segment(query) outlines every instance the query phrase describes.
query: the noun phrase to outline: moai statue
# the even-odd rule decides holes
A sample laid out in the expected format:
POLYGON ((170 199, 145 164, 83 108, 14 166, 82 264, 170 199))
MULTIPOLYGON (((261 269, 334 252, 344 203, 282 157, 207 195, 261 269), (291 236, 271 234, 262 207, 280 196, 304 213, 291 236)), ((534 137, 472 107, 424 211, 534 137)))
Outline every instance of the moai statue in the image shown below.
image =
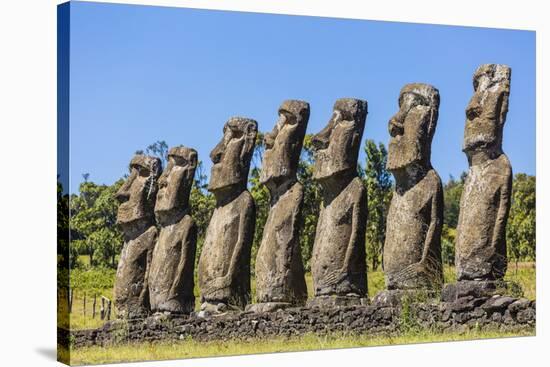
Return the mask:
POLYGON ((365 240, 367 213, 367 192, 357 174, 357 161, 367 113, 367 102, 362 100, 347 98, 337 100, 334 105, 332 117, 325 128, 313 137, 314 155, 315 155, 314 178, 322 185, 323 199, 320 211, 311 261, 314 291, 315 298, 308 302, 308 307, 324 307, 354 305, 366 303, 367 283, 365 240))
POLYGON ((209 312, 243 309, 250 301, 250 271, 251 249, 255 227, 255 205, 252 197, 246 188, 249 169, 257 133, 257 122, 248 118, 233 117, 225 124, 223 138, 210 154, 213 163, 208 190, 215 194, 216 206, 208 226, 198 266, 198 278, 201 295, 201 310, 209 312))
POLYGON ((307 298, 307 293, 299 237, 302 221, 301 212, 303 200, 303 185, 297 181, 296 175, 310 110, 308 102, 289 100, 282 103, 279 109, 279 118, 272 132, 265 135, 265 150, 260 178, 260 183, 265 184, 271 196, 270 211, 263 232, 262 241, 257 254, 255 271, 256 279, 256 304, 250 305, 246 309, 258 312, 266 312, 293 306, 303 306, 307 298))
POLYGON ((412 293, 418 290, 427 290, 431 293, 440 289, 443 283, 441 251, 441 233, 443 221, 443 193, 441 179, 431 165, 431 145, 437 122, 440 97, 437 89, 428 84, 406 84, 399 94, 399 111, 389 120, 389 132, 391 136, 388 155, 387 168, 394 175, 396 188, 391 201, 387 218, 383 261, 387 291, 383 291, 376 296, 374 302, 398 302, 404 293, 412 293))
POLYGON ((488 64, 479 66, 473 77, 474 94, 466 109, 466 121, 463 148, 469 163, 469 169, 461 198, 456 240, 456 266, 458 283, 446 287, 444 298, 452 300, 465 295, 479 296, 491 293, 496 290, 498 281, 504 277, 507 268, 506 227, 511 202, 512 178, 512 170, 510 162, 502 150, 503 129, 508 109, 511 75, 511 68, 505 65, 488 64))
POLYGON ((189 313, 193 311, 195 306, 194 287, 194 275, 197 229, 194 221, 189 213, 189 197, 198 160, 197 151, 181 146, 170 149, 168 153, 168 163, 158 181, 159 188, 155 208, 155 216, 160 228, 158 240, 153 252, 149 276, 149 283, 151 310, 154 312, 189 313))
POLYGON ((154 220, 154 210, 158 185, 157 181, 161 171, 161 162, 158 158, 142 155, 137 155, 130 161, 130 175, 116 194, 116 199, 121 203, 118 209, 117 222, 124 235, 124 243, 117 269, 114 290, 117 315, 121 318, 138 318, 146 316, 150 313, 150 308, 148 286, 148 276, 153 249, 155 245, 158 233, 154 220))

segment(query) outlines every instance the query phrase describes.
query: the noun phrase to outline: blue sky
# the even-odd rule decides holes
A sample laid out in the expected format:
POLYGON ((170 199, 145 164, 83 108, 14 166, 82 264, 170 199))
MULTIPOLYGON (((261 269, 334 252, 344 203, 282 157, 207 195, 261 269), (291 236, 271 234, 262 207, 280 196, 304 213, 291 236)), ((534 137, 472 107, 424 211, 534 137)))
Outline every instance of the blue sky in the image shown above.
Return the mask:
MULTIPOLYGON (((431 84, 439 89, 441 96, 439 120, 432 147, 432 163, 445 182, 451 174, 457 177, 467 168, 467 160, 461 149, 465 118, 464 110, 473 92, 472 75, 478 65, 485 63, 502 63, 512 66, 510 106, 504 134, 504 149, 511 161, 515 173, 535 173, 535 32, 523 31, 295 16, 290 16, 145 6, 72 2, 71 6, 70 89, 70 192, 76 192, 85 171, 94 182, 110 184, 123 175, 134 152, 158 140, 164 140, 171 146, 182 144, 196 149, 208 173, 211 166, 208 154, 221 138, 223 125, 230 116, 239 115, 257 119, 261 131, 271 130, 277 118, 278 105, 285 99, 304 99, 312 105, 308 133, 318 132, 330 118, 334 101, 341 97, 354 97, 368 100, 369 110, 363 141, 369 139, 388 144, 387 121, 397 110, 398 91, 405 83, 422 82, 431 84)), ((361 152, 360 163, 365 164, 365 155, 361 152)))

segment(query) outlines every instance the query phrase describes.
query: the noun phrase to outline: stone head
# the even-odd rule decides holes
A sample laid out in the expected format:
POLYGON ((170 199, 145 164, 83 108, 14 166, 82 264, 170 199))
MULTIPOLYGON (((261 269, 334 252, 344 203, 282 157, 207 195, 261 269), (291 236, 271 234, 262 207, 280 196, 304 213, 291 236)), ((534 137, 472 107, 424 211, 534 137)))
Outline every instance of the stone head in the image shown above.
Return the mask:
POLYGON ((466 121, 463 147, 463 151, 467 153, 478 150, 493 149, 501 150, 503 127, 506 119, 510 89, 511 73, 511 68, 505 65, 493 64, 486 64, 480 66, 476 71, 473 78, 474 93, 466 109, 466 121))
POLYGON ((189 197, 198 161, 198 156, 196 150, 186 147, 181 146, 172 148, 168 152, 168 162, 166 167, 158 180, 158 190, 155 208, 155 215, 158 222, 162 222, 170 217, 182 212, 188 208, 189 197))
POLYGON ((208 190, 214 193, 221 192, 237 188, 241 190, 246 188, 250 163, 255 145, 255 141, 257 133, 257 122, 251 119, 239 117, 232 117, 225 124, 223 130, 223 137, 219 144, 210 152, 210 157, 213 163, 208 190))
POLYGON ((263 158, 260 180, 262 184, 272 185, 276 186, 287 180, 296 176, 301 151, 310 113, 310 108, 307 102, 295 100, 287 100, 282 103, 278 111, 279 116, 273 131, 264 135, 265 150, 263 158))
POLYGON ((131 161, 129 167, 130 175, 115 195, 116 198, 120 203, 117 216, 117 222, 125 232, 132 229, 152 224, 154 217, 154 210, 158 185, 158 179, 162 169, 162 165, 159 158, 143 155, 135 155, 131 161))
POLYGON ((333 108, 333 113, 328 123, 322 131, 315 135, 312 140, 315 162, 313 176, 316 179, 322 181, 326 179, 346 173, 355 172, 357 168, 357 161, 367 113, 367 102, 363 100, 348 98, 343 98, 336 101, 333 108))
POLYGON ((418 166, 427 168, 431 167, 431 144, 437 123, 440 98, 438 90, 431 85, 418 83, 407 84, 401 89, 399 99, 399 111, 389 120, 389 132, 391 136, 388 151, 387 170, 396 171, 412 166, 418 166))

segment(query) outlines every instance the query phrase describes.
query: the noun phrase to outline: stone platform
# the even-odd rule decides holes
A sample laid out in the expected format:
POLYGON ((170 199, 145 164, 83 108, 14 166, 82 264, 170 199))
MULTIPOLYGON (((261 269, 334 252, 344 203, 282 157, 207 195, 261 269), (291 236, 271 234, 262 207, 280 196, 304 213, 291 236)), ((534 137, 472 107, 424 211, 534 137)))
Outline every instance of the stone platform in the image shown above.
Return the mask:
POLYGON ((536 319, 536 302, 527 299, 496 295, 492 297, 463 297, 454 302, 430 303, 407 303, 407 310, 403 313, 403 305, 395 306, 388 306, 382 303, 378 304, 342 307, 336 307, 331 309, 317 308, 292 308, 271 312, 227 312, 223 314, 201 317, 197 313, 190 316, 154 315, 144 319, 128 320, 116 320, 108 322, 101 328, 89 330, 68 331, 64 329, 58 329, 58 343, 70 341, 73 347, 97 345, 106 345, 129 342, 180 340, 188 338, 203 341, 263 338, 280 336, 284 337, 297 336, 309 333, 324 335, 332 333, 380 335, 396 335, 402 332, 403 318, 407 318, 407 325, 413 324, 420 328, 445 331, 463 331, 473 328, 485 330, 517 331, 526 330, 534 330, 536 319))

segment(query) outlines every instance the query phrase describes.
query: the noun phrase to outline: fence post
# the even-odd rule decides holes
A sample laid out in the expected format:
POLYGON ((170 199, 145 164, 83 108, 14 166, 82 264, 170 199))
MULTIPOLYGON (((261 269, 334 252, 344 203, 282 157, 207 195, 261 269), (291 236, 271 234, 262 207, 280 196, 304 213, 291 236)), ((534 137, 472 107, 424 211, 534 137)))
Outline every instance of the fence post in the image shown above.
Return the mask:
POLYGON ((84 293, 83 300, 83 315, 86 316, 86 293, 84 293))
POLYGON ((92 318, 95 319, 96 311, 96 295, 94 294, 93 302, 92 307, 92 318))
POLYGON ((68 294, 68 309, 69 313, 72 313, 72 308, 73 294, 73 290, 70 288, 69 287, 68 294))
POLYGON ((112 303, 110 299, 108 300, 107 313, 107 320, 110 320, 111 316, 111 305, 112 303))
POLYGON ((101 320, 104 320, 105 316, 105 298, 102 296, 101 300, 100 315, 101 320))

